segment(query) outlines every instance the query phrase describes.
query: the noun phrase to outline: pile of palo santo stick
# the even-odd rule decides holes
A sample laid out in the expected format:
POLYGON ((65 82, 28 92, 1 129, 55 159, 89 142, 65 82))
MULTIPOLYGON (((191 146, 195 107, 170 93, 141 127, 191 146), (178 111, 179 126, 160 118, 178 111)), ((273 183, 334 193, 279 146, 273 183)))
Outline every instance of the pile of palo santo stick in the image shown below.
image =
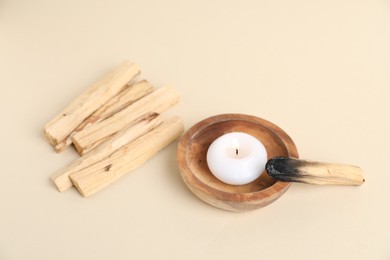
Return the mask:
POLYGON ((50 121, 44 128, 44 133, 49 142, 58 153, 73 144, 81 157, 51 177, 52 180, 61 193, 74 185, 82 195, 87 197, 102 189, 122 176, 140 166, 159 151, 179 137, 184 131, 182 119, 178 117, 174 117, 163 120, 160 114, 167 110, 179 102, 180 98, 179 94, 171 87, 154 88, 148 81, 136 79, 140 73, 139 67, 133 63, 126 61, 99 81, 89 87, 69 104, 64 110, 50 121))

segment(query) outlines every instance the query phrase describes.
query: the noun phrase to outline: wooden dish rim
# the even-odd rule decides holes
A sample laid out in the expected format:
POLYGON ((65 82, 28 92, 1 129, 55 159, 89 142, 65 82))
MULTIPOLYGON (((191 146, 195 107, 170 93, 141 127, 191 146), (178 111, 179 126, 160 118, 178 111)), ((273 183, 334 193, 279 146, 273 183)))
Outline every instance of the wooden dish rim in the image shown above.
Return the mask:
POLYGON ((235 120, 246 121, 252 123, 254 122, 267 128, 272 134, 277 136, 283 143, 286 148, 289 157, 299 158, 297 149, 291 137, 281 128, 267 120, 252 115, 228 113, 230 114, 221 114, 209 117, 197 123, 187 130, 181 137, 178 145, 177 156, 178 163, 181 175, 187 186, 190 185, 185 178, 191 177, 191 179, 196 181, 197 185, 192 185, 191 189, 200 189, 209 196, 212 196, 220 200, 235 202, 245 198, 245 201, 255 201, 259 199, 265 199, 275 197, 275 199, 280 196, 290 187, 291 183, 289 182, 276 181, 273 185, 255 192, 241 192, 237 193, 220 190, 210 186, 203 182, 193 173, 188 164, 186 151, 188 143, 192 138, 204 128, 216 123, 235 120), (185 162, 184 164, 179 162, 185 162))

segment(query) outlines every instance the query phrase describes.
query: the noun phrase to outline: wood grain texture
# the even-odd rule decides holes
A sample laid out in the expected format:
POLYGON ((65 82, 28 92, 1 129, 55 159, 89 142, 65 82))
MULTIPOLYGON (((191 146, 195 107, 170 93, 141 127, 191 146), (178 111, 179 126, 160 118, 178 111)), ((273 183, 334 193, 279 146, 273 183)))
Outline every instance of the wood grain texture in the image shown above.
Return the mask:
POLYGON ((102 189, 126 174, 140 166, 159 151, 175 140, 183 133, 184 129, 182 119, 175 117, 164 122, 143 136, 124 146, 105 159, 82 170, 70 175, 70 178, 73 184, 84 197, 87 197, 102 189))
POLYGON ((133 124, 122 130, 118 132, 111 138, 105 142, 89 153, 79 158, 68 166, 62 170, 52 176, 51 179, 59 191, 62 192, 72 187, 73 186, 71 181, 69 178, 70 175, 88 167, 108 157, 114 152, 125 145, 133 141, 139 137, 147 133, 157 126, 162 122, 161 118, 158 114, 152 113, 144 116, 136 120, 133 124))
POLYGON ((363 176, 363 171, 359 167, 351 165, 328 163, 319 162, 304 160, 300 160, 293 158, 277 157, 271 159, 267 162, 266 169, 269 175, 279 180, 293 182, 299 182, 320 185, 353 185, 355 186, 363 184, 365 180, 363 176))
POLYGON ((114 96, 131 80, 140 73, 138 66, 128 61, 126 61, 117 68, 102 79, 89 87, 69 104, 65 109, 50 121, 44 128, 44 133, 49 142, 54 146, 65 140, 82 122, 114 96))
POLYGON ((55 150, 58 152, 65 150, 68 146, 72 144, 72 139, 74 134, 88 127, 93 124, 101 121, 109 117, 130 105, 139 99, 152 92, 154 88, 150 83, 145 80, 138 82, 134 82, 126 86, 115 96, 102 106, 90 116, 85 120, 69 135, 62 141, 55 146, 55 150))
POLYGON ((177 157, 179 167, 181 175, 185 183, 192 192, 202 200, 209 204, 222 209, 232 211, 243 211, 255 209, 265 206, 271 203, 281 196, 289 187, 290 183, 278 181, 264 173, 257 179, 249 184, 236 186, 224 183, 215 178, 208 168, 206 158, 207 151, 211 143, 216 139, 222 135, 231 132, 243 132, 252 135, 263 143, 267 151, 268 158, 279 156, 289 156, 298 157, 298 152, 296 147, 291 138, 281 129, 272 123, 260 118, 254 116, 239 114, 224 114, 208 118, 198 123, 189 129, 181 138, 178 146, 177 157))
POLYGON ((160 114, 178 103, 180 99, 180 96, 174 88, 167 86, 158 89, 147 95, 103 121, 95 123, 88 128, 76 133, 73 137, 73 142, 80 154, 84 154, 86 150, 92 149, 107 138, 111 136, 124 127, 130 122, 143 115, 146 113, 155 112, 160 114))

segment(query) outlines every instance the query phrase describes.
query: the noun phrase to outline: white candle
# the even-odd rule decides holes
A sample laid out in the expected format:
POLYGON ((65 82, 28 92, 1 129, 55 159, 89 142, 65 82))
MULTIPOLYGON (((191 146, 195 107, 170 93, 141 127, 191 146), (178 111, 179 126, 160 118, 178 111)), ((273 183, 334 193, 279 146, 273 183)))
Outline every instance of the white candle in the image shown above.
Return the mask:
POLYGON ((216 139, 210 146, 207 153, 207 163, 211 172, 212 172, 214 176, 223 182, 233 185, 243 185, 251 182, 258 178, 264 170, 267 159, 267 153, 265 147, 259 140, 248 134, 240 132, 233 132, 224 135, 216 139))

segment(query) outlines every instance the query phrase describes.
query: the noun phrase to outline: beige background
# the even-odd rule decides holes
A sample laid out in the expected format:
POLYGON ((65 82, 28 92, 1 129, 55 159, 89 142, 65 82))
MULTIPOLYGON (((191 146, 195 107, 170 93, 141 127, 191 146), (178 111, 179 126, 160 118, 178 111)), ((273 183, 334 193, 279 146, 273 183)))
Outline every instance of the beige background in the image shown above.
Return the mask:
POLYGON ((0 5, 0 101, 1 135, 0 228, 0 259, 281 259, 390 259, 390 176, 389 172, 390 120, 390 5, 388 1, 306 1, 302 0, 258 1, 101 1, 1 0, 0 5), (76 158, 73 149, 57 155, 42 137, 42 126, 86 87, 126 58, 136 61, 143 70, 143 75, 157 86, 172 84, 182 93, 183 101, 172 113, 185 117, 187 128, 208 116, 229 112, 251 114, 270 120, 284 129, 295 141, 302 157, 315 160, 356 164, 364 169, 367 182, 360 187, 320 187, 296 184, 276 202, 262 209, 245 213, 230 213, 209 206, 192 195, 181 181, 175 161, 176 143, 170 146, 140 168, 91 198, 84 199, 74 190, 59 194, 48 177, 76 158))

